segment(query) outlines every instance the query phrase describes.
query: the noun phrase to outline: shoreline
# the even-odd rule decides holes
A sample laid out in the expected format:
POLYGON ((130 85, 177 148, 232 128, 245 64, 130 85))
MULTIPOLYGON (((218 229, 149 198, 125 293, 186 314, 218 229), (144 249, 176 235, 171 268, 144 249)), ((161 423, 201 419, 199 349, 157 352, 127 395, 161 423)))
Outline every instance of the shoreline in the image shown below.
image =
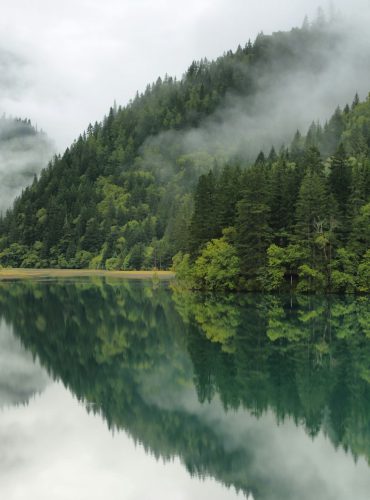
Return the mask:
POLYGON ((155 278, 161 280, 169 280, 174 278, 175 273, 171 271, 113 271, 101 270, 79 269, 35 269, 13 268, 4 268, 0 270, 0 281, 30 279, 64 278, 85 277, 107 277, 125 279, 151 279, 155 278))

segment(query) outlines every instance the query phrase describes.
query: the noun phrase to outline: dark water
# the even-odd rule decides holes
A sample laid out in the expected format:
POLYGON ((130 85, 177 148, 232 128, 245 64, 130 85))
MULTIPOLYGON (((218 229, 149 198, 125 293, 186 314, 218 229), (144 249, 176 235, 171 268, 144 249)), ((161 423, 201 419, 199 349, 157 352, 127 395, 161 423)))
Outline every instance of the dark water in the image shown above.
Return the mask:
POLYGON ((152 282, 83 280, 71 282, 67 281, 0 283, 0 497, 8 500, 183 499, 225 499, 246 498, 280 500, 368 500, 370 496, 370 298, 306 297, 297 298, 250 295, 239 297, 206 297, 174 292, 167 285, 153 286, 152 282))

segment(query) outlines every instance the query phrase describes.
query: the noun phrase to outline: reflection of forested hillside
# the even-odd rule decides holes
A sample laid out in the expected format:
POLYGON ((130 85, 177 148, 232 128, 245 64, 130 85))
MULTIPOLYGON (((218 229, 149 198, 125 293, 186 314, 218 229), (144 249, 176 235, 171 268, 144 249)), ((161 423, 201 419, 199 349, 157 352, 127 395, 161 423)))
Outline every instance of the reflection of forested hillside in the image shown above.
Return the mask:
POLYGON ((370 308, 368 299, 307 298, 297 299, 256 296, 225 298, 207 298, 172 292, 166 287, 153 288, 151 283, 92 281, 77 282, 11 283, 0 285, 0 310, 2 318, 12 325, 15 333, 53 377, 60 379, 92 411, 100 413, 111 428, 125 430, 155 456, 167 459, 178 455, 191 473, 212 476, 227 485, 254 492, 256 498, 268 498, 273 482, 264 482, 251 468, 254 450, 250 444, 227 446, 225 437, 205 414, 208 403, 218 395, 223 404, 222 418, 227 422, 229 409, 245 407, 258 417, 271 408, 279 421, 290 415, 314 437, 322 428, 335 444, 370 459, 370 353, 369 326, 370 308), (193 380, 198 394, 198 402, 194 397, 193 380))
POLYGON ((223 301, 219 298, 197 299, 196 295, 189 293, 187 302, 182 295, 176 299, 183 318, 188 327, 188 348, 194 366, 196 387, 200 401, 212 398, 213 394, 219 394, 226 409, 242 406, 259 415, 271 408, 279 421, 290 415, 296 422, 305 426, 310 435, 314 436, 322 429, 327 432, 334 443, 352 451, 356 455, 364 455, 370 460, 370 302, 368 298, 356 300, 352 298, 314 297, 285 298, 245 296, 223 301))
POLYGON ((10 328, 0 319, 0 411, 4 408, 12 406, 26 405, 33 396, 42 392, 45 388, 48 382, 47 376, 38 363, 35 363, 30 353, 22 347, 18 339, 13 336, 10 328))
MULTIPOLYGON (((165 390, 174 392, 178 385, 185 386, 191 383, 191 366, 184 347, 180 348, 185 342, 181 320, 174 309, 169 290, 130 282, 106 283, 99 280, 95 282, 67 283, 23 283, 1 284, 0 289, 0 305, 2 316, 14 324, 14 330, 26 347, 34 353, 52 376, 59 379, 81 400, 88 404, 89 409, 102 415, 111 429, 125 429, 136 440, 157 457, 169 459, 178 455, 191 473, 202 475, 211 475, 230 485, 238 483, 232 472, 245 466, 246 456, 240 452, 226 453, 222 441, 212 429, 195 416, 180 411, 164 410, 154 402, 148 403, 142 395, 149 392, 144 385, 154 385, 152 373, 167 383, 165 390)), ((246 489, 246 484, 239 484, 240 488, 246 489)))

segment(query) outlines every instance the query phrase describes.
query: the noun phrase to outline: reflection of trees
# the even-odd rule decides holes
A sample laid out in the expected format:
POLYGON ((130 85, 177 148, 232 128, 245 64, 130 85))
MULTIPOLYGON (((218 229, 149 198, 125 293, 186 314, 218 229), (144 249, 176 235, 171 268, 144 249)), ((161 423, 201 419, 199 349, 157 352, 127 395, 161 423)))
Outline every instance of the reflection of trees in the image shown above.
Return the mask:
POLYGON ((199 414, 186 411, 175 399, 189 388, 193 377, 200 402, 209 401, 218 393, 225 409, 243 406, 258 416, 272 408, 279 422, 290 415, 313 436, 322 428, 334 443, 359 455, 370 457, 370 346, 368 326, 369 299, 306 297, 300 298, 259 296, 205 297, 187 293, 173 293, 162 285, 155 289, 149 284, 121 281, 83 280, 79 282, 31 282, 0 284, 0 308, 2 317, 12 325, 16 334, 54 378, 59 378, 92 411, 100 413, 111 428, 124 429, 156 456, 168 459, 178 455, 191 473, 213 476, 224 483, 246 491, 254 491, 256 497, 266 498, 265 485, 248 473, 253 451, 244 447, 228 448, 222 436, 199 414))
POLYGON ((178 456, 190 473, 202 476, 211 475, 227 485, 250 491, 247 478, 240 479, 239 472, 245 468, 249 460, 245 450, 226 450, 224 441, 210 425, 199 417, 180 409, 162 408, 157 399, 168 393, 175 394, 177 390, 190 385, 192 369, 186 351, 181 319, 173 306, 170 291, 161 286, 154 290, 151 284, 118 281, 110 283, 99 280, 79 283, 36 283, 32 282, 0 284, 0 308, 2 316, 13 325, 15 333, 53 377, 60 379, 92 411, 102 415, 111 429, 124 429, 137 441, 157 457, 168 459, 178 456))
POLYGON ((227 351, 230 347, 229 341, 235 336, 236 330, 240 323, 240 310, 236 305, 234 296, 226 296, 223 300, 219 300, 219 296, 203 296, 196 293, 185 291, 179 293, 175 291, 173 298, 177 310, 186 325, 193 318, 209 341, 221 343, 223 351, 227 351))
MULTIPOLYGON (((334 443, 352 451, 356 455, 365 455, 370 461, 370 427, 368 423, 370 415, 370 351, 369 326, 370 298, 296 297, 243 296, 235 298, 233 318, 238 318, 238 325, 233 324, 233 337, 227 337, 227 353, 223 347, 223 339, 211 339, 193 311, 200 307, 207 309, 212 308, 212 301, 192 295, 192 300, 198 302, 195 307, 187 300, 188 311, 180 311, 187 318, 188 330, 188 346, 195 369, 195 382, 200 400, 211 399, 215 393, 219 393, 226 409, 230 407, 236 408, 241 405, 259 415, 271 408, 279 421, 290 415, 298 423, 303 423, 310 435, 315 436, 321 428, 328 434, 334 443)), ((213 317, 212 312, 206 311, 203 316, 213 317)), ((223 307, 219 300, 217 304, 217 311, 223 307)), ((232 304, 227 300, 225 307, 230 308, 232 304)))

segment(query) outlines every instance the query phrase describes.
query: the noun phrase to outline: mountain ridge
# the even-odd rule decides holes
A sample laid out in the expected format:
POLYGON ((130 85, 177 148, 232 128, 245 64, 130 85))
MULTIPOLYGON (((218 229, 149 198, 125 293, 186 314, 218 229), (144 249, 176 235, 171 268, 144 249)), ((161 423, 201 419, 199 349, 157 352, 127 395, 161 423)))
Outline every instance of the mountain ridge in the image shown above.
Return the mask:
MULTIPOLYGON (((237 249, 234 287, 261 288, 262 276, 266 271, 269 245, 294 243, 298 237, 296 207, 303 177, 310 170, 324 182, 321 191, 340 196, 327 160, 337 155, 342 142, 346 176, 354 167, 352 157, 359 163, 365 158, 364 174, 367 180, 369 133, 367 103, 361 104, 357 95, 351 108, 338 109, 323 127, 314 121, 305 138, 298 131, 289 149, 280 145, 295 131, 294 119, 307 104, 301 97, 314 84, 332 77, 330 57, 339 54, 345 36, 327 24, 317 23, 266 36, 260 33, 255 41, 212 61, 193 62, 181 80, 166 77, 149 86, 125 107, 112 107, 102 122, 93 124, 61 155, 57 156, 15 203, 13 209, 0 222, 0 263, 5 266, 22 267, 42 267, 128 269, 169 268, 176 253, 189 254, 193 263, 210 240, 222 237, 222 230, 234 226, 241 213, 241 192, 237 194, 226 218, 199 236, 194 221, 197 215, 197 185, 199 177, 212 170, 222 171, 226 187, 228 174, 250 167, 259 150, 271 139, 269 149, 277 140, 278 152, 272 147, 269 156, 261 152, 255 163, 262 166, 258 175, 266 188, 264 203, 269 213, 273 213, 270 188, 273 180, 269 172, 274 163, 296 164, 291 172, 283 174, 279 182, 286 183, 285 174, 296 179, 289 204, 289 224, 277 229, 289 232, 289 237, 281 237, 266 216, 266 238, 257 250, 248 238, 243 242, 230 238, 227 244, 237 249), (259 264, 248 270, 241 248, 248 244, 259 257, 259 264), (356 116, 355 107, 365 116, 356 116)), ((283 271, 283 278, 298 279, 298 267, 310 264, 308 274, 322 273, 306 279, 321 282, 306 287, 308 292, 315 288, 331 289, 332 261, 318 264, 307 258, 307 252, 317 253, 313 228, 304 255, 300 257, 294 273, 283 271)), ((351 217, 358 217, 361 209, 368 201, 368 183, 366 179, 362 197, 351 217)), ((342 213, 334 215, 340 222, 342 234, 347 207, 342 207, 342 213)), ((361 261, 367 250, 366 241, 355 258, 361 261)), ((234 179, 243 187, 248 175, 234 179)), ((206 219, 211 203, 198 216, 206 219)), ((203 277, 196 286, 210 288, 203 277)), ((349 242, 342 238, 339 243, 345 247, 349 242)))

